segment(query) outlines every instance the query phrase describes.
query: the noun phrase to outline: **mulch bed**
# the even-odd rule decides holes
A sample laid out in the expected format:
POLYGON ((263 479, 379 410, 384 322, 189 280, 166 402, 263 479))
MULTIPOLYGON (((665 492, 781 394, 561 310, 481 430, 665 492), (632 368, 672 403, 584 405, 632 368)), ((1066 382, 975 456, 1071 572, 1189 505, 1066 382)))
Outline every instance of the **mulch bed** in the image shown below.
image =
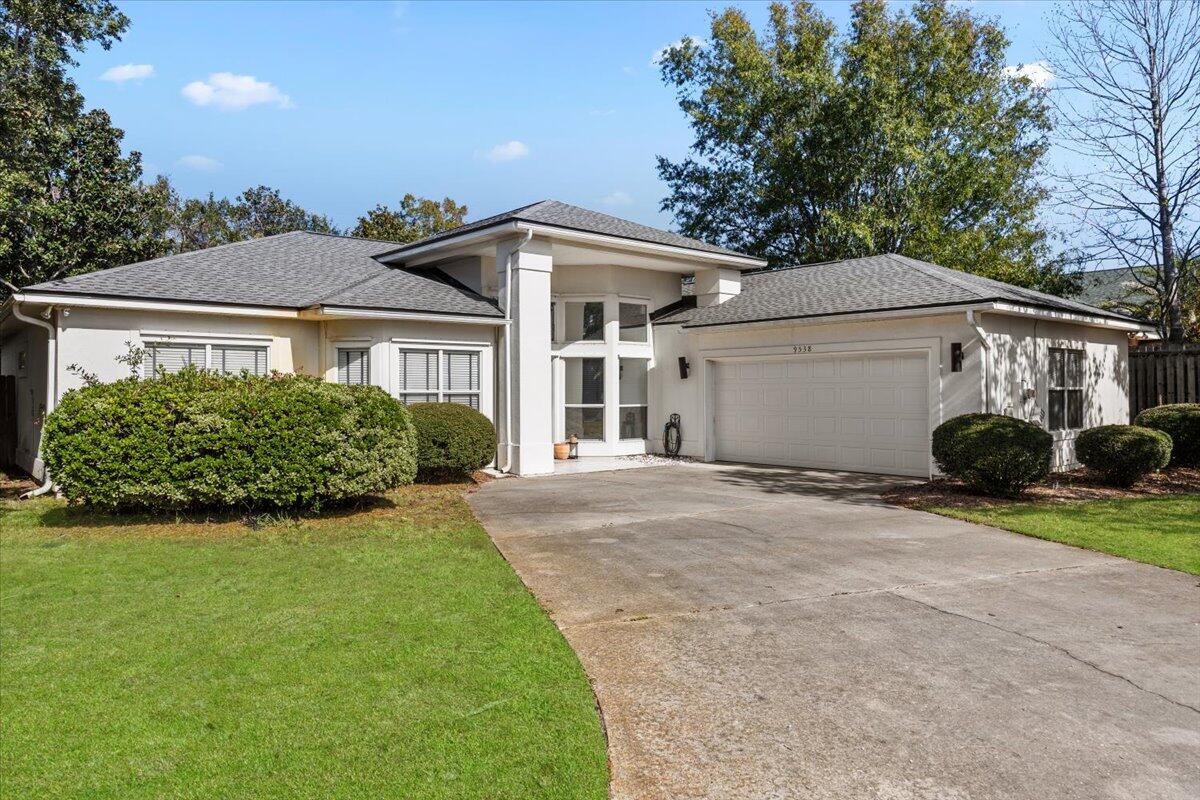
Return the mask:
POLYGON ((901 506, 913 508, 945 507, 949 508, 990 507, 1009 505, 1014 502, 1076 502, 1094 500, 1130 499, 1183 494, 1200 494, 1200 469, 1179 467, 1151 475, 1127 490, 1103 484, 1095 474, 1085 468, 1052 474, 1045 483, 1030 487, 1018 501, 992 497, 975 492, 958 481, 950 479, 935 479, 923 484, 895 488, 881 496, 885 501, 901 506))
POLYGON ((17 499, 20 494, 41 485, 29 476, 19 471, 8 471, 0 470, 0 499, 17 499))

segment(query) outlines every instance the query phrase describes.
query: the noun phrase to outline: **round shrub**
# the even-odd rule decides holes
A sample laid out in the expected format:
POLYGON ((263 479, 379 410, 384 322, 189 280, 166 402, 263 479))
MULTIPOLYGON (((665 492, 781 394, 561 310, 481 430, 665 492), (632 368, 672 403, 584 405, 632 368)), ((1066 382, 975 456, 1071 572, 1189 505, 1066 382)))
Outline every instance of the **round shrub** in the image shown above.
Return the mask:
POLYGON ((956 417, 938 426, 932 434, 932 453, 938 466, 943 473, 959 479, 976 490, 999 496, 1016 496, 1028 486, 1045 478, 1051 468, 1052 435, 1032 423, 1001 415, 975 413, 956 417))
POLYGON ((497 441, 494 426, 483 414, 468 406, 456 403, 423 403, 410 406, 417 437, 417 461, 419 473, 423 478, 450 478, 464 476, 485 466, 493 460, 497 441))
POLYGON ((189 368, 178 374, 143 380, 132 379, 86 387, 67 393, 46 423, 43 442, 45 460, 52 478, 69 500, 109 509, 167 510, 233 506, 245 509, 318 509, 324 504, 382 491, 412 481, 416 471, 415 435, 408 409, 376 387, 347 387, 304 376, 225 376, 189 368))
POLYGON ((1200 403, 1185 403, 1159 406, 1142 411, 1135 419, 1135 425, 1156 429, 1169 435, 1173 443, 1171 462, 1172 466, 1200 466, 1200 403))
POLYGON ((1161 431, 1143 427, 1126 425, 1106 425, 1084 430, 1078 435, 1075 445, 1077 459, 1089 468, 1099 473, 1105 481, 1118 486, 1128 487, 1147 475, 1165 467, 1170 459, 1172 448, 1171 438, 1161 431))

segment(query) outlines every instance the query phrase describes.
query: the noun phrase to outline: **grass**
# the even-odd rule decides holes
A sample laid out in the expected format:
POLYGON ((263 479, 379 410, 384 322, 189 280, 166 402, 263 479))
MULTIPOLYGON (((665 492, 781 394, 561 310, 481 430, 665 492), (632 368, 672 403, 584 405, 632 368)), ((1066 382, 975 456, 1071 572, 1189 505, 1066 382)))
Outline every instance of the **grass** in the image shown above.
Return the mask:
POLYGON ((0 504, 0 783, 5 798, 534 798, 603 798, 608 795, 605 743, 592 692, 573 652, 471 516, 459 486, 421 486, 391 494, 379 508, 315 520, 261 519, 255 529, 240 522, 113 518, 76 512, 53 500, 0 504))
POLYGON ((1185 572, 1200 576, 1200 494, 1063 503, 1025 502, 968 508, 958 507, 930 507, 925 510, 953 517, 1185 572))

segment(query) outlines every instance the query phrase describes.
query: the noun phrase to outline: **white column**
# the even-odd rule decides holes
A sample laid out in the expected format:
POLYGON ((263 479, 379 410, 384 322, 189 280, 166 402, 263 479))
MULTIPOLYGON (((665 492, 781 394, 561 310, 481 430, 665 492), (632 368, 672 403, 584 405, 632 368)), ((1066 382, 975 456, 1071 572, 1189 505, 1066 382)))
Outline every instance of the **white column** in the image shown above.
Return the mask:
POLYGON ((512 367, 510 371, 503 362, 504 354, 502 347, 499 402, 501 418, 498 426, 501 439, 502 459, 511 435, 513 458, 510 471, 521 476, 553 473, 554 469, 553 456, 553 377, 551 361, 551 276, 553 264, 551 243, 532 238, 512 258, 512 287, 506 285, 506 266, 512 251, 523 239, 513 239, 497 244, 496 267, 501 308, 511 299, 512 322, 506 334, 512 367), (505 429, 506 395, 510 390, 512 394, 511 413, 511 432, 505 429))

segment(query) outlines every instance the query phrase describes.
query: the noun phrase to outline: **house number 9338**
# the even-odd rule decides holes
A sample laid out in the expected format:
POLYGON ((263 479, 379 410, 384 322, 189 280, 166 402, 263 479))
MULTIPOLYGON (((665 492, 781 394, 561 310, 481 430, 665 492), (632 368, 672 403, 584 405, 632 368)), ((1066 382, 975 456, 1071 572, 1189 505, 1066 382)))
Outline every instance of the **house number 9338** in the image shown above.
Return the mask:
POLYGON ((793 345, 793 352, 798 354, 801 353, 808 353, 813 351, 813 345, 793 345))

